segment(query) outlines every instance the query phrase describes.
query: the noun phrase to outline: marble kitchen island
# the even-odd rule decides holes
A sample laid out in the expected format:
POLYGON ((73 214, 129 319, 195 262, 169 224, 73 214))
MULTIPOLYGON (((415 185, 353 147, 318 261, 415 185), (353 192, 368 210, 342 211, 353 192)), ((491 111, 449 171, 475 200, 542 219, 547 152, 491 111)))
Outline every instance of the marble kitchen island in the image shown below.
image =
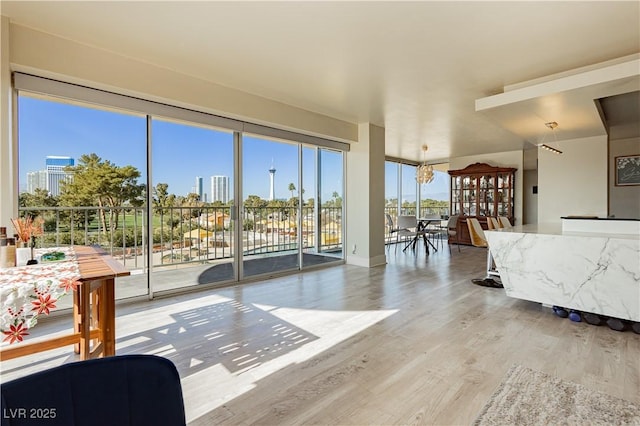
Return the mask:
POLYGON ((640 234, 637 230, 640 222, 636 220, 617 220, 613 227, 611 220, 563 218, 563 224, 548 224, 526 225, 486 232, 488 243, 507 295, 512 297, 638 322, 640 321, 640 234))

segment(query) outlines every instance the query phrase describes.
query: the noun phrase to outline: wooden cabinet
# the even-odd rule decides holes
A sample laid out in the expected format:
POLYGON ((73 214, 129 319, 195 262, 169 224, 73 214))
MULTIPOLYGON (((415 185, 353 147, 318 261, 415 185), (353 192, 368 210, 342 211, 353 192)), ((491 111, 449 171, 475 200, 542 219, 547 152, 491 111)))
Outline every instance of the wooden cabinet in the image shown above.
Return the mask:
POLYGON ((476 217, 484 229, 487 229, 487 217, 507 216, 512 224, 515 224, 514 209, 514 188, 515 168, 494 167, 484 163, 476 163, 459 170, 452 170, 448 172, 451 178, 450 195, 451 215, 460 215, 457 231, 460 237, 460 243, 470 245, 471 242, 466 222, 466 217, 476 217))

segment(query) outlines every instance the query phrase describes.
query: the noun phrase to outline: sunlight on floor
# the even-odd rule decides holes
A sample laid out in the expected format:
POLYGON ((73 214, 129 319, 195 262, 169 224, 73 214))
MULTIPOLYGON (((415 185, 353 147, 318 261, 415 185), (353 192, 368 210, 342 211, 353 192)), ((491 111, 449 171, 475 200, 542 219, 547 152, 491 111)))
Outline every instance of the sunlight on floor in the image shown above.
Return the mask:
POLYGON ((258 381, 291 364, 303 362, 313 357, 397 312, 397 310, 365 311, 337 311, 291 308, 252 303, 242 304, 232 299, 216 295, 212 295, 117 317, 118 353, 144 353, 165 356, 173 361, 180 372, 184 393, 191 396, 185 400, 187 421, 191 421, 254 388, 258 381), (225 329, 244 339, 229 340, 225 329), (185 360, 185 351, 191 354, 185 360))
POLYGON ((257 381, 293 363, 303 362, 324 351, 397 312, 397 310, 369 311, 321 311, 309 309, 280 308, 272 306, 253 304, 255 308, 265 311, 318 337, 317 338, 296 348, 292 351, 263 363, 254 364, 252 368, 231 373, 219 363, 183 379, 182 383, 185 391, 191 386, 198 386, 201 382, 211 383, 211 390, 205 394, 194 392, 190 395, 198 394, 202 397, 185 401, 188 422, 218 407, 240 395, 252 389, 257 381))
MULTIPOLYGON (((330 310, 295 308, 239 301, 217 294, 198 297, 165 299, 146 305, 133 305, 121 309, 116 319, 117 338, 116 345, 117 354, 154 354, 168 358, 176 365, 182 381, 187 420, 191 421, 256 387, 260 380, 290 365, 304 362, 342 342, 380 321, 396 313, 397 309, 369 311, 330 310)), ((67 347, 2 362, 2 381, 8 380, 68 362, 76 361, 77 357, 67 347)), ((34 329, 33 339, 58 333, 66 324, 62 316, 34 329)))

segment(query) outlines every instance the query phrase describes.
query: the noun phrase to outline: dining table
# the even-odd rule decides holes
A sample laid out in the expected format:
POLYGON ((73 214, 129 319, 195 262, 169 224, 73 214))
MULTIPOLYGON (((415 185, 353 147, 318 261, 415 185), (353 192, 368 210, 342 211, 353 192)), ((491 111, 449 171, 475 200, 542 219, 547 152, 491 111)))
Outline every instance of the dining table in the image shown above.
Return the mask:
POLYGON ((82 360, 115 355, 115 278, 130 275, 129 270, 98 246, 71 246, 42 249, 36 249, 42 261, 35 265, 6 268, 0 268, 0 293, 2 297, 1 326, 4 337, 3 344, 0 348, 0 360, 5 360, 74 344, 74 350, 82 360), (37 325, 37 320, 56 310, 58 300, 71 294, 73 298, 72 320, 73 324, 73 332, 62 335, 42 337, 29 341, 29 330, 37 325), (44 260, 53 253, 62 258, 49 261, 44 260))
POLYGON ((424 218, 418 218, 416 225, 416 232, 413 238, 405 247, 403 251, 410 247, 415 248, 420 238, 422 237, 426 250, 427 255, 430 253, 429 246, 436 252, 438 251, 437 247, 429 240, 428 236, 428 232, 429 226, 433 223, 437 223, 440 225, 442 219, 439 217, 426 217, 424 218))

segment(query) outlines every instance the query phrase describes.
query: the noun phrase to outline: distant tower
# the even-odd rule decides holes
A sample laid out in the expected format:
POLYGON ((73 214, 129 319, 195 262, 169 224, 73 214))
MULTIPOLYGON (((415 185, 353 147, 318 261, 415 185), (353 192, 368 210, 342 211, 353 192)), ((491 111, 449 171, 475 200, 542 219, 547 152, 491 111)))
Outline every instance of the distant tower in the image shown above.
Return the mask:
POLYGON ((269 199, 271 200, 275 200, 275 193, 274 182, 276 170, 272 163, 272 165, 270 169, 269 168, 270 178, 270 192, 269 199))
POLYGON ((219 201, 226 204, 229 200, 229 176, 211 176, 211 202, 219 201))
POLYGON ((196 193, 199 197, 199 201, 204 201, 203 186, 203 178, 199 176, 196 176, 195 181, 194 193, 196 193))

